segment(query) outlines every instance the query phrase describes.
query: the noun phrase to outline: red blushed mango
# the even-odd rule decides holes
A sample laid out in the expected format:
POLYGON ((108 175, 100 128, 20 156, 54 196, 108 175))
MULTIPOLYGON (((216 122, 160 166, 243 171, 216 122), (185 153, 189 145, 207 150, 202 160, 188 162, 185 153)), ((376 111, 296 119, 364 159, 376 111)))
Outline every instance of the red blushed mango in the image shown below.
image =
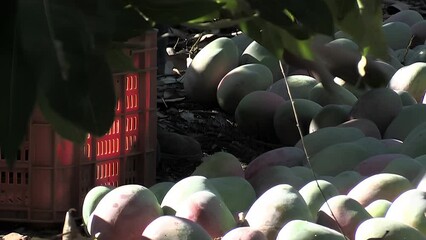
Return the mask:
POLYGON ((266 152, 258 156, 250 162, 247 166, 245 170, 245 178, 248 179, 252 178, 256 173, 260 171, 264 168, 270 166, 274 166, 278 165, 287 167, 300 166, 306 161, 306 157, 302 149, 294 147, 280 147, 282 148, 277 148, 266 152))
POLYGON ((156 197, 148 188, 134 184, 129 184, 118 187, 110 191, 103 197, 90 216, 88 227, 90 234, 94 236, 99 233, 101 234, 97 239, 103 240, 124 239, 138 239, 139 240, 142 233, 146 227, 155 219, 162 215, 162 211, 156 197))
POLYGON ((408 156, 403 154, 391 153, 384 153, 386 154, 381 154, 372 156, 364 160, 358 164, 355 168, 355 170, 359 172, 361 175, 366 176, 371 176, 378 173, 382 172, 385 167, 393 160, 399 158, 411 158, 408 156))
POLYGON ((175 216, 185 218, 197 223, 205 229, 209 234, 213 238, 217 238, 223 236, 227 232, 236 227, 236 222, 232 214, 227 207, 217 196, 212 193, 208 191, 201 191, 193 194, 189 196, 187 200, 183 202, 177 210, 175 216))
POLYGON ((384 199, 392 202, 402 193, 410 189, 414 188, 408 179, 402 176, 396 174, 388 173, 380 173, 369 177, 365 179, 355 186, 347 195, 347 196, 352 198, 359 202, 363 206, 365 207, 374 201, 380 199, 384 199))
POLYGON ((328 199, 327 204, 323 204, 318 213, 318 218, 316 223, 323 226, 339 231, 342 230, 345 236, 346 236, 350 239, 355 239, 355 234, 356 230, 361 223, 366 220, 372 218, 362 205, 355 200, 345 195, 338 195, 328 199))
MULTIPOLYGON (((198 224, 190 220, 181 217, 165 215, 157 218, 149 224, 143 232, 142 239, 157 240, 177 239, 194 240, 212 240, 208 233, 198 224)), ((126 239, 125 237, 121 239, 126 239)))
POLYGON ((244 226, 246 227, 239 227, 235 228, 227 233, 226 234, 226 235, 222 237, 222 240, 268 240, 264 234, 260 231, 256 229, 249 226, 244 226))

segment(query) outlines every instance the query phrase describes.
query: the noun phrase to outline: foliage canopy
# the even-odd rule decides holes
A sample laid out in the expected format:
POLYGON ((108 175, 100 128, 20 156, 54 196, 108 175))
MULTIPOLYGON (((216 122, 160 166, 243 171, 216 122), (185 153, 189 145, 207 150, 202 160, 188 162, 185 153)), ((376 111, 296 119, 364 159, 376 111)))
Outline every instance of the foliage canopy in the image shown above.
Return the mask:
POLYGON ((35 106, 39 107, 46 118, 60 135, 75 142, 83 142, 87 133, 99 136, 105 134, 109 129, 114 119, 115 97, 111 71, 118 65, 125 66, 128 59, 117 51, 119 44, 130 38, 142 34, 159 23, 168 25, 181 24, 201 29, 237 26, 244 32, 267 48, 280 59, 285 59, 287 54, 309 61, 315 61, 317 57, 313 47, 315 37, 319 35, 333 35, 335 31, 342 30, 349 34, 363 48, 363 54, 383 59, 387 57, 387 50, 381 30, 382 16, 380 0, 173 0, 62 0, 53 1, 45 0, 8 0, 3 3, 7 14, 2 29, 6 45, 0 57, 2 77, 0 89, 0 108, 4 112, 0 116, 0 149, 7 159, 10 166, 14 164, 16 152, 27 131, 28 122, 35 106))

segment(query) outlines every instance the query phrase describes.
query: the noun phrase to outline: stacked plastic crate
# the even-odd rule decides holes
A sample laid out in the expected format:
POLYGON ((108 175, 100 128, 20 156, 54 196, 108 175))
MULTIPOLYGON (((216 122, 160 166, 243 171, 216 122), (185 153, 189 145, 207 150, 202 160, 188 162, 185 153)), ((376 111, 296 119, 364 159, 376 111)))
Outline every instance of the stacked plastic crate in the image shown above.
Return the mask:
POLYGON ((17 155, 18 161, 13 169, 8 168, 2 154, 0 161, 0 221, 26 222, 33 223, 53 223, 63 221, 66 211, 71 208, 80 209, 85 195, 90 189, 97 185, 111 185, 116 186, 131 183, 136 183, 149 186, 155 183, 156 149, 156 132, 157 128, 156 111, 157 31, 147 31, 143 36, 132 40, 132 45, 137 47, 127 50, 139 71, 128 73, 114 73, 114 79, 118 97, 115 120, 108 133, 101 137, 96 138, 89 135, 84 146, 74 144, 58 136, 39 111, 35 110, 30 122, 29 133, 17 155))

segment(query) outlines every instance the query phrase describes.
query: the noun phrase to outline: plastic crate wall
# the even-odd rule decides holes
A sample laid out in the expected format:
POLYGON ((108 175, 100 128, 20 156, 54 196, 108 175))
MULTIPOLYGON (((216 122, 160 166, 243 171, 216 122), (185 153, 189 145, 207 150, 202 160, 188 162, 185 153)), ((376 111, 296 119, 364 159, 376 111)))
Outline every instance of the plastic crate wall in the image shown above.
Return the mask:
POLYGON ((99 185, 111 185, 116 186, 131 183, 136 183, 149 186, 155 183, 157 121, 156 116, 157 31, 147 31, 143 36, 132 40, 133 44, 137 43, 140 49, 127 51, 133 59, 138 71, 129 73, 114 73, 114 79, 118 97, 115 120, 109 132, 101 137, 94 137, 89 135, 84 145, 74 144, 56 134, 51 125, 46 122, 39 110, 35 109, 30 122, 28 135, 22 145, 21 150, 17 153, 18 159, 13 170, 7 167, 2 153, 0 160, 0 221, 24 222, 33 223, 55 223, 64 221, 65 213, 72 207, 80 211, 85 194, 93 187, 99 185))

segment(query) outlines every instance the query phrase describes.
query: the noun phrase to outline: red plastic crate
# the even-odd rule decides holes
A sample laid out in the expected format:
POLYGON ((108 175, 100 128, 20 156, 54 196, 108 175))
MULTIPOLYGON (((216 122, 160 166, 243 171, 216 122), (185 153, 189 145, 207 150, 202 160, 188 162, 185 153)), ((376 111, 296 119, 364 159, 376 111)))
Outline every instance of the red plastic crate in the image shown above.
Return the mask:
POLYGON ((125 50, 133 59, 138 71, 130 73, 114 73, 114 79, 118 97, 115 121, 108 133, 101 137, 96 138, 89 135, 84 146, 75 144, 60 137, 45 120, 38 109, 35 109, 30 122, 29 133, 18 153, 18 159, 14 169, 9 170, 2 155, 0 159, 0 221, 39 223, 55 223, 64 221, 65 213, 72 207, 80 211, 85 194, 93 187, 99 185, 111 185, 116 186, 131 183, 136 183, 149 186, 155 183, 156 156, 156 134, 157 128, 156 109, 157 31, 148 31, 142 36, 131 41, 139 49, 125 50))

